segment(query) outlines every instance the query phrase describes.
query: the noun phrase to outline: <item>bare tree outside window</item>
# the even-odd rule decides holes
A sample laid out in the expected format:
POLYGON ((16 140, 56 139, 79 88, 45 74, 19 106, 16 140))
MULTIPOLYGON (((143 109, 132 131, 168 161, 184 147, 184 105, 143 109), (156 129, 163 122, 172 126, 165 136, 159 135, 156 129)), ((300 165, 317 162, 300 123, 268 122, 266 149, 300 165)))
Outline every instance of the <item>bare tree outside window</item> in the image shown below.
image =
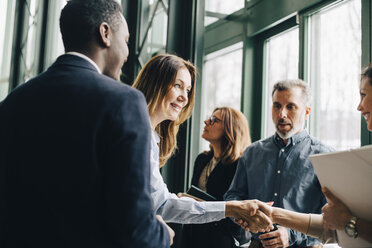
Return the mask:
POLYGON ((265 53, 264 82, 263 98, 264 104, 263 127, 262 137, 269 137, 275 133, 275 127, 272 120, 271 109, 272 111, 272 99, 271 95, 273 86, 277 81, 288 79, 294 79, 298 78, 299 44, 299 31, 297 27, 279 34, 266 40, 264 44, 265 53))
MULTIPOLYGON (((201 120, 205 120, 212 112, 215 107, 228 106, 240 110, 241 106, 242 62, 243 55, 242 52, 242 42, 241 42, 213 53, 206 56, 203 68, 202 93, 201 116, 201 120)), ((200 137, 200 151, 208 149, 208 143, 200 137)), ((201 121, 200 126, 201 134, 204 127, 204 123, 201 121)))
POLYGON ((322 141, 338 150, 360 147, 360 113, 356 110, 359 100, 359 78, 361 67, 361 1, 357 0, 349 0, 316 13, 309 17, 310 23, 310 39, 309 43, 310 55, 310 71, 308 80, 312 87, 314 98, 310 126, 311 133, 322 141))

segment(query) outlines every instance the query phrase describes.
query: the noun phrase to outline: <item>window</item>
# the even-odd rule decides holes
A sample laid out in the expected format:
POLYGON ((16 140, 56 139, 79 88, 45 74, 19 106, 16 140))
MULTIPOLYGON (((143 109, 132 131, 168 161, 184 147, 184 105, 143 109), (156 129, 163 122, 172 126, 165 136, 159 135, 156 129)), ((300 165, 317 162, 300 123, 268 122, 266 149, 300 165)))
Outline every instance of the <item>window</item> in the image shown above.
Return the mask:
POLYGON ((35 0, 31 0, 30 2, 26 2, 26 7, 28 10, 29 15, 28 20, 28 25, 26 28, 27 32, 27 36, 25 39, 25 43, 22 44, 22 46, 25 46, 24 54, 20 55, 24 58, 22 59, 26 67, 26 71, 24 76, 23 81, 24 82, 33 77, 38 73, 37 69, 39 58, 39 47, 41 28, 42 5, 41 1, 35 0))
POLYGON ((64 0, 56 0, 50 2, 48 8, 49 8, 48 12, 47 35, 46 39, 47 39, 46 53, 45 60, 46 58, 45 65, 45 69, 51 65, 56 59, 60 55, 64 54, 64 48, 61 34, 59 24, 59 20, 61 11, 67 2, 64 0))
POLYGON ((4 24, 0 26, 0 84, 0 102, 4 99, 8 93, 11 55, 13 37, 15 10, 15 1, 7 0, 9 1, 3 1, 2 7, 0 9, 0 23, 4 24))
POLYGON ((272 99, 271 95, 273 86, 277 81, 288 79, 298 79, 299 43, 299 29, 296 27, 272 37, 268 39, 264 42, 264 54, 265 59, 264 68, 264 75, 263 79, 264 83, 263 92, 263 107, 264 111, 263 118, 263 132, 261 137, 267 137, 273 135, 275 132, 275 127, 272 121, 271 108, 272 110, 272 99))
POLYGON ((309 55, 307 81, 310 82, 313 92, 313 106, 310 118, 310 131, 312 135, 317 137, 323 142, 339 150, 360 146, 360 113, 356 110, 359 100, 358 88, 361 65, 361 1, 357 0, 349 0, 322 10, 309 16, 309 55))
POLYGON ((206 12, 204 21, 206 26, 216 21, 220 18, 221 18, 238 10, 244 8, 244 0, 228 0, 230 1, 222 0, 206 0, 205 3, 205 10, 206 12))
POLYGON ((150 59, 157 54, 165 52, 167 36, 168 18, 167 14, 168 10, 167 1, 157 0, 152 0, 149 5, 143 13, 143 19, 145 15, 150 18, 147 25, 145 25, 146 29, 144 34, 141 37, 140 50, 139 60, 141 67, 150 59))
MULTIPOLYGON (((212 113, 213 109, 217 107, 228 106, 240 110, 241 101, 242 67, 242 42, 210 54, 206 56, 203 69, 201 114, 201 119, 200 130, 203 130, 204 125, 203 120, 212 113)), ((208 143, 201 138, 200 147, 200 151, 208 149, 208 143)))

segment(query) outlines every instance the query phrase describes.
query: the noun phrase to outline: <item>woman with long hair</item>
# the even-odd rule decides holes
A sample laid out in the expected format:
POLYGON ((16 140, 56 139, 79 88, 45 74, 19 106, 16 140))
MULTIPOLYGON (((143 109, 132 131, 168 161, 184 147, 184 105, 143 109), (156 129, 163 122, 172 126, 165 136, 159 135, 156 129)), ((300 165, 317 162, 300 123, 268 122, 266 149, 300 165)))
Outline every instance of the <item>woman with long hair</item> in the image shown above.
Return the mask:
MULTIPOLYGON (((204 121, 205 125, 202 138, 208 141, 210 145, 210 150, 199 154, 195 161, 192 180, 192 184, 213 196, 219 201, 223 201, 223 196, 228 189, 234 176, 237 166, 238 160, 247 146, 251 144, 251 140, 247 118, 241 112, 229 107, 214 108, 212 115, 208 119, 204 121)), ((224 219, 219 221, 198 225, 188 225, 184 227, 183 239, 184 247, 201 248, 216 247, 227 248, 236 247, 232 234, 232 231, 236 236, 236 231, 232 230, 237 226, 229 219, 224 219)))
POLYGON ((151 195, 153 202, 153 208, 155 213, 161 215, 166 222, 183 223, 204 223, 221 220, 226 217, 230 217, 239 218, 239 216, 250 220, 250 227, 253 232, 268 228, 271 223, 267 216, 258 209, 266 210, 267 206, 261 202, 255 201, 235 201, 225 202, 221 201, 213 202, 199 202, 186 197, 178 198, 177 195, 170 193, 167 188, 160 173, 159 168, 165 164, 167 160, 173 153, 177 146, 177 134, 180 125, 191 115, 194 104, 196 72, 196 68, 189 62, 177 56, 168 54, 164 54, 155 56, 145 64, 132 86, 143 92, 147 102, 148 106, 152 130, 151 155, 151 176, 150 180, 151 188, 151 195), (258 213, 255 217, 250 216, 254 213, 258 213))

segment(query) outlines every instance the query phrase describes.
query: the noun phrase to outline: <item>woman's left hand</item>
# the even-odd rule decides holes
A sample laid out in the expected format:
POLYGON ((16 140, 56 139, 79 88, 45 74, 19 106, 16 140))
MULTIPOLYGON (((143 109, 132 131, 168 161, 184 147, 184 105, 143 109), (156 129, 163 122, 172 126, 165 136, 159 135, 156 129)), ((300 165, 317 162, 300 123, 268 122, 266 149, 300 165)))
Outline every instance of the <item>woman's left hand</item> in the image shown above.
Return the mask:
POLYGON ((345 227, 352 217, 352 216, 349 210, 341 200, 340 200, 335 196, 333 194, 328 188, 323 188, 322 191, 326 198, 328 203, 322 208, 323 215, 323 219, 326 226, 331 229, 337 229, 341 230, 345 228, 345 227))

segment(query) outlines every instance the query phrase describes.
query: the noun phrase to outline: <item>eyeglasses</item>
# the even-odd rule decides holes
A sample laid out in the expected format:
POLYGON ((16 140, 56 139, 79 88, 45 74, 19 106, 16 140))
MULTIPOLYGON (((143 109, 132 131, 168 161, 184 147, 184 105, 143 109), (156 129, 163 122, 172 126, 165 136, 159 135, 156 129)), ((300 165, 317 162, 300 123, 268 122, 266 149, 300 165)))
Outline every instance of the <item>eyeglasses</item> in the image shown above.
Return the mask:
POLYGON ((214 125, 215 122, 221 121, 223 121, 214 116, 210 116, 207 120, 209 124, 210 125, 214 125))

